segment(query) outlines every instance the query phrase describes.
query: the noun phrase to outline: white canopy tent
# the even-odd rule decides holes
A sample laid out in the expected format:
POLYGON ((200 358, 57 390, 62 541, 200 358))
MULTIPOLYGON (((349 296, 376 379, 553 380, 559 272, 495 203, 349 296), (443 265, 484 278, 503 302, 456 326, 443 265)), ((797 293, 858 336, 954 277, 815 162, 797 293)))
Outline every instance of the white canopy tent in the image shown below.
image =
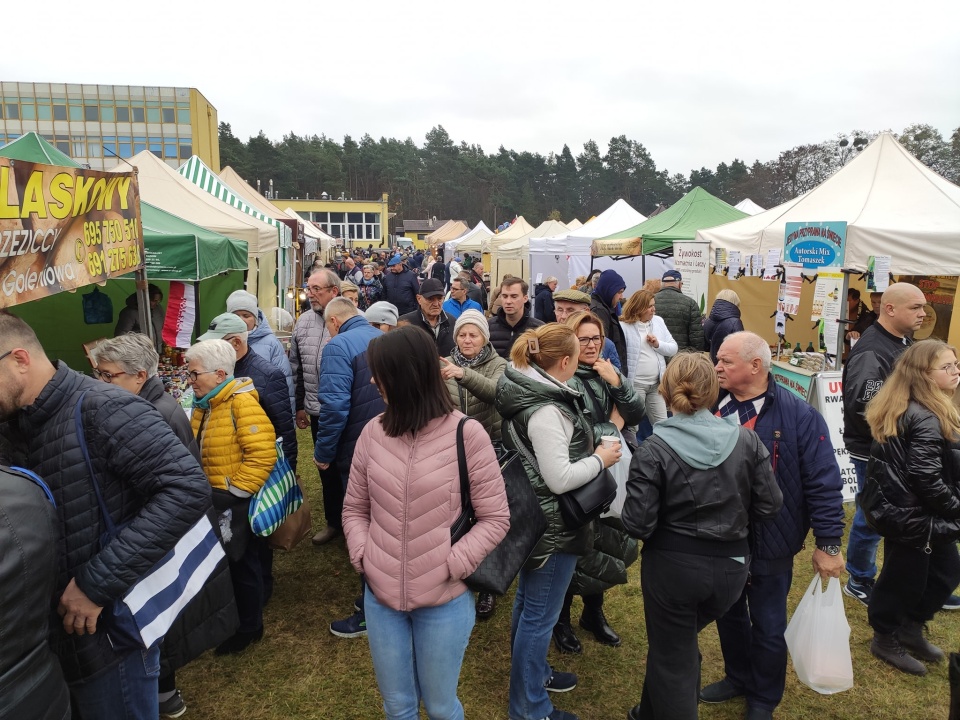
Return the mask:
POLYGON ((746 198, 734 206, 735 208, 752 216, 765 211, 765 208, 760 206, 749 198, 746 198))
POLYGON ((454 253, 460 254, 464 252, 480 253, 483 241, 494 234, 481 219, 476 226, 459 237, 444 243, 444 259, 448 261, 452 257, 454 253))
POLYGON ((622 199, 618 199, 614 204, 579 228, 564 234, 546 237, 530 239, 530 269, 534 283, 538 274, 544 277, 552 275, 562 279, 567 278, 566 286, 573 285, 577 277, 588 274, 591 266, 591 246, 594 240, 628 229, 644 221, 646 217, 637 211, 622 199))
POLYGON ((529 254, 529 247, 530 239, 534 237, 541 237, 554 236, 569 232, 569 228, 564 223, 548 219, 525 235, 499 247, 491 262, 489 270, 491 279, 491 286, 499 285, 504 275, 508 273, 515 276, 527 278, 530 267, 529 254))
POLYGON ((698 232, 697 239, 709 241, 712 250, 722 248, 749 253, 764 253, 769 249, 783 247, 786 222, 847 221, 847 232, 844 267, 865 271, 870 255, 891 255, 893 274, 919 275, 960 275, 960 188, 941 177, 917 160, 889 133, 882 133, 842 169, 814 189, 793 200, 754 216, 698 232))

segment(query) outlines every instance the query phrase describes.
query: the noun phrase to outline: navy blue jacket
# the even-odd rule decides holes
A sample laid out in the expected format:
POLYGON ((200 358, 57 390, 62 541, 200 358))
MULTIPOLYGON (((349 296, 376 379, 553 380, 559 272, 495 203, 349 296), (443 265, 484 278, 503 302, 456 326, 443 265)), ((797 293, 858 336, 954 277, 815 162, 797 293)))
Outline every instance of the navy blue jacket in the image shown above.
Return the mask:
POLYGON ((385 406, 377 388, 370 381, 371 375, 367 362, 366 350, 371 340, 381 335, 380 331, 370 325, 361 314, 347 320, 325 348, 321 361, 319 395, 321 403, 314 457, 317 462, 330 463, 336 460, 343 479, 347 477, 355 445, 365 424, 384 411, 385 406))
POLYGON ((419 308, 416 297, 419 292, 419 284, 416 274, 404 266, 402 273, 395 273, 391 270, 385 271, 381 279, 385 294, 385 299, 396 306, 400 315, 406 314, 415 311, 419 308))
POLYGON ((553 298, 553 293, 548 286, 544 285, 539 288, 535 296, 534 309, 534 314, 536 318, 541 320, 545 323, 556 322, 555 308, 553 298))
POLYGON ((709 352, 713 365, 717 364, 717 353, 725 338, 730 334, 744 330, 744 326, 741 320, 741 312, 739 307, 728 301, 719 299, 714 302, 709 315, 705 321, 703 327, 705 350, 709 352))
MULTIPOLYGON (((765 400, 754 429, 769 452, 775 476, 783 496, 783 505, 776 517, 768 522, 751 524, 750 543, 752 552, 751 571, 756 574, 774 574, 791 570, 794 557, 802 548, 811 525, 818 544, 839 545, 843 534, 844 516, 842 493, 842 480, 826 422, 814 408, 777 384, 770 374, 765 400)), ((721 390, 721 399, 729 393, 721 390)))
POLYGON ((298 450, 292 410, 289 400, 287 381, 284 373, 267 359, 252 350, 248 346, 248 352, 235 364, 234 377, 250 377, 259 396, 259 402, 274 428, 276 435, 282 437, 284 454, 292 468, 296 468, 298 450))

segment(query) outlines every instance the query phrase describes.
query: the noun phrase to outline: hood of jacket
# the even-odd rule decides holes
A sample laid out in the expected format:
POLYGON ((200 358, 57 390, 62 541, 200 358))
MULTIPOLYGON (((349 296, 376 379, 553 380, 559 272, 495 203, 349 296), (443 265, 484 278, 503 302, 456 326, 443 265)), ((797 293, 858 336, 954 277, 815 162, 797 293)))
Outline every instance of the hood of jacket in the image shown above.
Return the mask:
POLYGON ((606 307, 612 307, 612 300, 615 295, 626 288, 626 284, 622 276, 613 270, 606 270, 601 273, 594 291, 594 295, 602 300, 606 307))
POLYGON ((272 329, 267 320, 262 310, 258 309, 258 321, 256 326, 250 333, 248 337, 248 342, 254 341, 263 337, 274 334, 272 329))
POLYGON ((248 393, 252 393, 255 397, 259 398, 252 379, 248 377, 237 377, 230 380, 226 381, 216 394, 209 399, 211 409, 216 406, 225 401, 235 394, 248 393))
POLYGON ((497 388, 496 405, 504 419, 510 419, 529 407, 551 402, 565 406, 580 397, 580 393, 550 376, 534 365, 519 370, 511 364, 505 369, 504 376, 509 382, 499 382, 497 388))
POLYGON ((714 303, 710 312, 709 318, 715 321, 720 321, 732 318, 741 318, 741 313, 740 308, 727 300, 717 299, 714 303))
POLYGON ((736 445, 739 434, 739 427, 733 418, 718 418, 705 408, 692 415, 677 414, 654 425, 653 433, 659 437, 686 462, 693 467, 701 470, 717 467, 729 457, 736 445))

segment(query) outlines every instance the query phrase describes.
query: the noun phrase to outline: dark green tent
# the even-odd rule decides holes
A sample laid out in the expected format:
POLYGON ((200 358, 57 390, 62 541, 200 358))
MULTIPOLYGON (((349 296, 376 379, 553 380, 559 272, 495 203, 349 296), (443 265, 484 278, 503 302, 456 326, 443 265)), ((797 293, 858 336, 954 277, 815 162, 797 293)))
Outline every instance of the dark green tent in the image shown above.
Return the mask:
POLYGON ((648 255, 671 256, 673 242, 694 241, 697 230, 719 226, 748 216, 742 212, 699 187, 695 187, 672 206, 635 226, 597 240, 634 239, 641 238, 641 254, 648 255))

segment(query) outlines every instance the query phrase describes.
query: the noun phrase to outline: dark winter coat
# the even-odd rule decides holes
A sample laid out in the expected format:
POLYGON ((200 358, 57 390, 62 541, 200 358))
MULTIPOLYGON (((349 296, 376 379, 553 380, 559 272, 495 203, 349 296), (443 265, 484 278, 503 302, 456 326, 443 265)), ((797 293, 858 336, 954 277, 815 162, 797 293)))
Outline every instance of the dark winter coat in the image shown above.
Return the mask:
POLYGON ((632 383, 620 373, 620 386, 614 387, 602 379, 594 368, 588 365, 579 364, 575 375, 567 384, 583 396, 583 404, 593 431, 594 444, 599 446, 602 436, 616 435, 618 431, 616 427, 610 420, 614 407, 618 410, 626 426, 638 425, 642 420, 645 412, 644 401, 637 393, 632 383))
MULTIPOLYGON (((843 533, 844 515, 842 495, 842 481, 826 422, 814 408, 775 382, 770 374, 765 399, 754 429, 769 453, 773 470, 783 496, 783 506, 775 518, 769 522, 751 527, 750 543, 752 559, 751 572, 758 574, 774 574, 792 569, 794 556, 801 550, 811 526, 818 544, 839 546, 843 533)), ((721 400, 728 393, 720 390, 721 400)))
POLYGON ((696 301, 682 293, 678 288, 666 287, 656 293, 655 299, 656 309, 656 314, 661 317, 678 345, 678 351, 691 350, 698 352, 702 351, 704 347, 703 322, 700 308, 696 301))
POLYGON ((260 404, 274 428, 276 436, 282 438, 284 455, 293 468, 297 468, 298 449, 294 421, 287 393, 286 379, 280 370, 266 359, 248 348, 247 353, 235 363, 234 377, 250 377, 258 395, 260 404))
POLYGON ((158 376, 153 376, 146 381, 140 391, 139 396, 153 404, 178 438, 196 459, 200 462, 200 452, 188 418, 180 404, 165 390, 162 382, 158 376))
POLYGON ((511 350, 516 339, 527 330, 542 326, 544 321, 530 317, 529 310, 525 310, 524 314, 516 326, 511 326, 507 320, 502 307, 489 319, 490 341, 499 355, 503 358, 509 360, 511 350))
MULTIPOLYGON (((55 594, 59 598, 71 578, 91 600, 102 607, 118 598, 155 565, 203 515, 211 507, 210 486, 199 464, 150 403, 124 390, 91 379, 58 362, 54 376, 41 391, 34 403, 20 410, 16 417, 17 442, 26 448, 27 466, 46 480, 56 499, 59 534, 59 566, 55 594), (100 512, 79 443, 74 418, 77 401, 83 391, 83 426, 89 451, 105 503, 116 525, 124 526, 118 537, 101 549, 99 544, 101 523, 100 512)), ((66 634, 55 611, 51 616, 52 641, 68 683, 86 679, 118 663, 124 656, 114 651, 105 631, 83 636, 66 634)))
POLYGON ((606 270, 601 274, 591 299, 590 310, 597 315, 603 324, 604 333, 613 343, 621 360, 627 357, 626 343, 617 312, 612 303, 614 297, 626 287, 622 277, 613 270, 606 270))
POLYGON ((890 333, 878 322, 866 329, 850 352, 842 371, 844 429, 843 434, 844 443, 851 457, 865 461, 870 457, 872 438, 869 426, 864 416, 867 404, 878 392, 891 371, 896 360, 913 341, 908 337, 899 338, 890 333))
POLYGON ((744 330, 740 308, 729 301, 719 299, 714 302, 709 315, 703 324, 704 345, 703 349, 709 352, 713 365, 717 364, 717 353, 725 338, 730 334, 744 330))
POLYGON ((619 520, 614 518, 604 518, 593 523, 594 536, 592 551, 578 558, 576 570, 568 592, 581 595, 593 595, 602 593, 616 586, 627 583, 627 569, 637 560, 639 553, 639 543, 628 535, 619 520))
POLYGON ((50 623, 54 621, 49 609, 54 595, 57 569, 58 537, 55 508, 40 487, 32 479, 0 465, 0 585, 3 589, 0 598, 0 718, 42 720, 60 720, 70 715, 69 693, 58 661, 49 644, 50 623))
POLYGON ((383 300, 385 291, 381 282, 378 278, 374 277, 369 282, 364 279, 358 284, 359 291, 358 296, 358 306, 360 310, 365 310, 375 303, 383 300))
POLYGON ((433 328, 427 323, 418 307, 416 311, 398 317, 398 325, 408 324, 419 327, 425 331, 434 339, 440 356, 445 357, 451 353, 455 344, 453 331, 456 320, 448 313, 442 310, 440 314, 437 328, 433 328))
POLYGON ((407 314, 418 310, 417 295, 419 291, 419 284, 416 274, 404 266, 402 272, 398 273, 388 270, 384 273, 381 279, 385 295, 384 299, 396 306, 400 315, 407 314))
MULTIPOLYGON (((464 377, 460 379, 450 378, 445 381, 447 389, 457 408, 465 414, 479 421, 495 443, 501 439, 501 418, 496 408, 495 401, 497 383, 507 366, 507 361, 500 357, 490 346, 489 356, 482 362, 471 367, 464 367, 464 377)), ((453 356, 446 358, 451 362, 455 363, 453 356)))
POLYGON ((553 297, 553 292, 548 286, 544 285, 538 289, 535 297, 534 308, 534 316, 545 323, 556 322, 556 318, 553 297))
POLYGON ((295 411, 294 399, 295 395, 295 387, 292 369, 286 353, 282 345, 272 329, 262 311, 257 309, 258 322, 255 328, 249 332, 247 340, 249 348, 266 359, 283 373, 287 381, 289 398, 292 410, 295 411))
POLYGON ((912 401, 899 421, 897 435, 882 443, 873 442, 865 486, 859 499, 867 523, 884 537, 915 548, 960 541, 960 441, 947 441, 943 436, 939 422, 934 414, 922 405, 912 401))

